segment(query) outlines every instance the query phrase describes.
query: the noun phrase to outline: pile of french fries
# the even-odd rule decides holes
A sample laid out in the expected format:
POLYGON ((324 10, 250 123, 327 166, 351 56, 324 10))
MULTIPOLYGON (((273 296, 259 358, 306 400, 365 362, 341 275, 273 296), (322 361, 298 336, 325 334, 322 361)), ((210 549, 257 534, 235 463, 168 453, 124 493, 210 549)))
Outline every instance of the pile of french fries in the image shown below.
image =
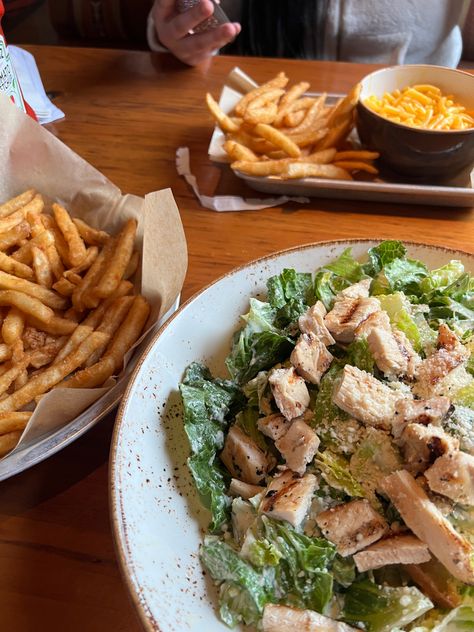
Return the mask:
POLYGON ((54 387, 91 388, 103 385, 110 377, 120 372, 125 354, 138 339, 148 319, 150 308, 144 297, 135 294, 132 278, 139 264, 139 253, 134 249, 136 222, 131 219, 126 222, 119 234, 114 236, 90 226, 80 219, 71 217, 68 211, 57 203, 47 210, 42 196, 32 189, 0 205, 0 310, 1 314, 0 367, 0 457, 15 447, 38 401, 54 387))
POLYGON ((375 175, 379 172, 373 163, 380 155, 376 152, 356 150, 347 138, 355 125, 355 107, 359 98, 361 84, 356 84, 348 94, 332 106, 327 105, 327 94, 312 98, 306 94, 310 86, 308 82, 300 82, 287 89, 288 77, 281 71, 277 76, 243 96, 230 114, 225 114, 210 94, 206 95, 207 106, 218 125, 225 134, 226 139, 223 146, 231 161, 231 169, 255 176, 275 176, 285 179, 296 179, 310 177, 351 180, 353 172, 362 171, 375 175))

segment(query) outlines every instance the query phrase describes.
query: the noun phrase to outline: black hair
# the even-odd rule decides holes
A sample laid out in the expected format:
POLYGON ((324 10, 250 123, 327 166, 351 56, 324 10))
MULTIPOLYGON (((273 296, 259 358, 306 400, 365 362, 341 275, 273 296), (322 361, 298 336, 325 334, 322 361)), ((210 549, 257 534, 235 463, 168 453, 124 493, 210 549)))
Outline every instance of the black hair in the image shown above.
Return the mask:
POLYGON ((234 54, 268 57, 297 58, 307 58, 316 59, 321 58, 323 53, 325 20, 328 0, 242 0, 242 32, 234 43, 225 51, 234 54))

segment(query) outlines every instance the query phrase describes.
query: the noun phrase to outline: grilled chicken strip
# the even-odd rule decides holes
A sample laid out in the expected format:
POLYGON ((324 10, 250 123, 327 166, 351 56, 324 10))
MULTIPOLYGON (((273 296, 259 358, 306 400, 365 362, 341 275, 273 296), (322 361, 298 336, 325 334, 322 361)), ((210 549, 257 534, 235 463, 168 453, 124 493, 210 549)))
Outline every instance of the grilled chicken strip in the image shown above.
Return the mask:
POLYGON ((315 305, 311 306, 305 313, 301 315, 298 321, 300 331, 304 334, 311 334, 317 337, 320 341, 322 343, 327 346, 335 344, 335 341, 324 323, 324 318, 327 312, 325 306, 321 301, 317 301, 315 305))
POLYGON ((297 527, 302 523, 309 509, 315 489, 317 485, 317 480, 315 476, 311 474, 306 474, 302 477, 290 470, 285 470, 274 478, 268 487, 264 497, 261 502, 260 507, 260 512, 272 518, 289 522, 292 526, 297 527))
POLYGON ((422 361, 418 369, 417 381, 412 391, 418 396, 427 398, 436 395, 448 395, 450 390, 456 390, 472 381, 472 377, 464 371, 464 366, 470 354, 469 350, 461 344, 457 337, 445 324, 439 326, 438 341, 438 349, 430 356, 422 361), (454 385, 450 384, 448 377, 453 377, 454 385))
POLYGON ((304 379, 297 375, 295 369, 292 367, 288 369, 283 368, 273 370, 269 376, 268 380, 277 406, 280 411, 287 420, 291 420, 299 416, 305 412, 308 407, 310 400, 310 396, 307 388, 304 379))
POLYGON ((234 478, 232 477, 228 492, 230 496, 239 497, 246 500, 264 491, 265 487, 250 484, 234 478))
POLYGON ((356 328, 355 333, 356 337, 367 336, 373 328, 378 327, 388 330, 392 329, 391 328, 390 320, 388 315, 385 311, 381 310, 373 313, 356 328))
POLYGON ((421 541, 416 536, 407 533, 393 536, 379 541, 354 555, 354 560, 359 572, 363 572, 369 570, 383 567, 387 565, 398 564, 417 564, 429 561, 431 558, 427 545, 421 541))
POLYGON ((398 438, 409 423, 414 423, 426 425, 431 424, 437 426, 441 425, 442 420, 446 418, 451 410, 451 401, 446 397, 433 397, 433 398, 421 400, 409 399, 402 399, 397 402, 395 409, 395 416, 392 425, 392 433, 395 438, 398 438))
POLYGON ((333 357, 324 344, 313 334, 302 334, 298 340, 291 354, 290 359, 291 364, 295 367, 297 373, 307 381, 314 384, 319 384, 322 376, 330 367, 333 357))
POLYGON ((394 416, 396 404, 404 396, 391 389, 367 372, 350 365, 345 365, 341 381, 335 388, 333 394, 333 402, 353 417, 369 425, 389 429, 391 425, 391 421, 394 416))
POLYGON ((314 611, 310 610, 305 610, 273 604, 269 604, 265 606, 262 620, 263 628, 263 632, 356 632, 356 630, 344 623, 333 620, 314 611))
POLYGON ((427 544, 430 550, 453 576, 468 584, 474 584, 474 568, 472 562, 474 549, 468 541, 454 529, 450 522, 446 519, 431 501, 409 472, 405 470, 400 470, 382 479, 382 488, 395 506, 405 523, 418 538, 427 544))
POLYGON ((271 468, 274 463, 257 445, 254 441, 237 426, 233 425, 228 432, 223 449, 220 455, 222 461, 232 476, 237 479, 241 480, 252 485, 257 485, 263 481, 267 472, 271 468))
POLYGON ((403 431, 398 441, 402 451, 406 465, 406 469, 415 475, 423 472, 440 457, 446 453, 458 450, 459 446, 459 441, 455 438, 447 433, 440 427, 431 425, 413 424, 408 424, 403 431))
POLYGON ((325 323, 328 329, 337 342, 348 343, 354 340, 356 330, 372 313, 380 311, 380 302, 375 298, 370 297, 364 298, 356 298, 342 297, 336 299, 333 308, 325 317, 325 323))
POLYGON ((366 499, 360 499, 336 506, 317 515, 316 521, 325 537, 336 545, 338 553, 343 556, 351 555, 375 542, 388 532, 388 526, 383 517, 374 510, 366 499))
POLYGON ((438 458, 430 468, 425 473, 430 489, 451 499, 456 502, 467 505, 474 505, 474 456, 461 451, 452 451, 438 458))
POLYGON ((285 459, 287 467, 303 476, 307 466, 313 459, 319 447, 320 441, 316 433, 303 420, 295 420, 285 435, 274 443, 275 445, 285 459))
POLYGON ((372 280, 371 278, 367 278, 348 287, 341 291, 336 298, 336 300, 339 298, 351 298, 356 299, 361 298, 365 298, 369 296, 369 291, 372 280))
POLYGON ((280 413, 276 413, 258 419, 257 424, 258 429, 266 436, 267 436, 275 441, 283 437, 291 426, 292 420, 288 420, 280 413))
POLYGON ((385 376, 393 378, 402 375, 413 378, 421 359, 414 350, 410 342, 403 332, 382 327, 372 327, 368 333, 367 338, 369 349, 379 369, 383 372, 385 376))
POLYGON ((407 571, 411 578, 436 605, 442 608, 454 608, 461 604, 462 599, 457 590, 457 582, 437 559, 433 558, 428 562, 415 565, 406 565, 402 568, 407 571))

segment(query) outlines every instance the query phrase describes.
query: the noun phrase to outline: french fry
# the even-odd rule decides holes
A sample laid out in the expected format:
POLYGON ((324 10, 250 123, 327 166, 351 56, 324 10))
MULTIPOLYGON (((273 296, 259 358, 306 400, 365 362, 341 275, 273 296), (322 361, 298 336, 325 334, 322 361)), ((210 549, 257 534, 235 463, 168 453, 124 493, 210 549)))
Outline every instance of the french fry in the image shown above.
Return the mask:
POLYGON ((275 125, 278 126, 282 123, 286 115, 291 111, 291 107, 294 102, 303 94, 309 89, 310 85, 308 82, 300 82, 300 83, 293 85, 282 97, 279 104, 278 114, 274 122, 275 125))
MULTIPOLYGON (((328 132, 328 128, 324 127, 317 129, 308 129, 307 131, 300 134, 295 134, 290 136, 291 140, 295 143, 302 149, 310 146, 316 144, 319 150, 318 142, 322 140, 327 136, 328 132)), ((329 147, 333 145, 329 144, 326 146, 329 147)), ((319 149, 323 149, 327 147, 322 147, 319 149)))
POLYGON ((71 334, 77 326, 76 322, 70 319, 64 318, 55 315, 44 322, 35 316, 28 316, 27 320, 29 324, 40 329, 49 334, 59 336, 71 334))
POLYGON ((67 376, 79 367, 83 365, 86 360, 107 337, 107 335, 100 332, 94 332, 88 337, 82 343, 60 362, 45 369, 39 374, 31 378, 23 387, 16 391, 0 402, 0 412, 7 412, 16 411, 33 401, 38 396, 43 394, 52 388, 67 376))
POLYGON ((86 256, 86 247, 78 231, 77 227, 72 220, 69 214, 65 208, 58 204, 53 204, 52 208, 55 220, 67 244, 68 248, 69 260, 73 266, 79 266, 84 260, 86 256))
POLYGON ((92 264, 98 256, 99 250, 96 246, 91 246, 86 251, 86 255, 84 259, 81 264, 65 272, 64 276, 69 279, 71 275, 76 275, 81 273, 89 269, 92 264))
MULTIPOLYGON (((60 385, 67 388, 92 388, 102 384, 119 370, 123 362, 124 355, 127 351, 138 339, 147 321, 150 310, 149 305, 143 297, 137 296, 134 301, 126 318, 115 334, 104 356, 95 364, 87 368, 80 371, 60 385)), ((0 402, 0 410, 1 412, 3 402, 0 402)))
POLYGON ((13 228, 23 221, 24 221, 24 215, 21 209, 15 212, 8 216, 4 218, 0 218, 0 233, 3 233, 13 228))
POLYGON ((217 103, 209 93, 207 93, 206 98, 206 102, 209 110, 212 115, 221 129, 226 132, 235 132, 239 129, 237 125, 223 112, 217 103))
POLYGON ((258 108, 248 107, 244 114, 244 120, 246 124, 253 125, 257 125, 258 123, 271 124, 276 117, 277 113, 277 105, 274 103, 268 103, 266 106, 258 108))
POLYGON ((315 177, 329 179, 348 180, 352 180, 352 178, 348 172, 341 168, 330 164, 304 163, 298 162, 287 165, 286 170, 283 176, 292 179, 299 179, 309 177, 315 177))
POLYGON ((231 166, 233 170, 240 171, 249 175, 260 176, 279 175, 292 159, 285 158, 278 160, 252 161, 240 161, 234 162, 231 166))
POLYGON ((8 370, 0 376, 0 394, 4 394, 18 376, 23 372, 27 365, 27 361, 23 361, 23 362, 15 364, 12 363, 8 370))
POLYGON ((11 358, 12 352, 11 348, 8 344, 0 343, 0 363, 3 363, 11 358))
POLYGON ((371 160, 376 160, 381 155, 377 152, 362 150, 345 150, 343 151, 338 151, 334 157, 334 160, 364 160, 362 161, 371 160))
POLYGON ((242 115, 249 103, 264 93, 274 89, 285 88, 288 82, 288 79, 284 73, 280 72, 277 76, 264 84, 252 90, 242 97, 235 107, 235 111, 238 115, 242 115))
MULTIPOLYGON (((29 265, 32 261, 32 256, 31 249, 34 244, 45 250, 55 243, 52 234, 48 231, 44 231, 44 232, 34 237, 11 254, 11 258, 21 263, 29 265)), ((27 224, 29 231, 29 224, 27 224)))
POLYGON ((330 113, 328 120, 328 127, 337 126, 346 121, 348 115, 352 113, 359 99, 362 86, 361 83, 357 83, 350 91, 333 109, 330 113))
POLYGON ((93 291, 94 295, 100 298, 106 298, 110 296, 118 286, 124 274, 133 252, 134 243, 137 224, 135 220, 129 219, 120 233, 118 237, 116 246, 109 261, 107 261, 102 275, 93 291))
MULTIPOLYGON (((91 335, 93 331, 91 327, 83 325, 78 325, 68 340, 65 344, 57 354, 52 365, 56 364, 61 361, 75 349, 83 341, 91 335)), ((107 340, 105 343, 109 342, 107 340)))
POLYGON ((30 189, 0 205, 0 217, 6 217, 16 211, 22 208, 31 201, 34 197, 36 193, 34 189, 30 189))
POLYGON ((0 435, 16 431, 23 431, 25 428, 33 412, 26 411, 22 412, 16 412, 0 413, 0 435))
POLYGON ((66 300, 51 290, 34 283, 25 279, 21 279, 0 270, 0 288, 7 290, 14 290, 36 298, 47 306, 56 309, 65 309, 68 305, 66 300))
POLYGON ((293 128, 300 124, 306 117, 306 109, 302 109, 286 114, 283 120, 284 125, 290 128, 293 128))
POLYGON ((315 144, 315 150, 322 150, 331 147, 336 147, 347 135, 353 127, 353 119, 352 114, 333 127, 329 128, 327 134, 315 144))
POLYGON ((0 457, 4 456, 10 452, 17 445, 22 433, 21 431, 15 431, 0 435, 0 457))
POLYGON ((32 268, 16 260, 2 252, 0 252, 0 270, 11 274, 17 277, 20 277, 28 280, 32 280, 34 278, 34 274, 32 268))
POLYGON ((55 317, 54 311, 38 299, 22 292, 23 291, 11 290, 0 290, 0 305, 14 307, 21 311, 23 314, 34 317, 41 322, 47 322, 55 317))
POLYGON ((132 277, 135 273, 138 267, 140 260, 140 253, 136 250, 132 255, 123 276, 123 279, 126 280, 132 277))
POLYGON ((7 345, 13 346, 16 341, 21 338, 25 325, 25 318, 23 313, 16 307, 11 307, 8 312, 8 313, 3 322, 2 327, 2 338, 7 345))
POLYGON ((276 147, 280 148, 291 157, 299 157, 301 154, 301 149, 287 136, 278 130, 268 125, 262 124, 255 125, 255 133, 270 142, 276 147))
POLYGON ((15 380, 13 388, 15 392, 16 391, 18 390, 26 384, 28 380, 28 372, 26 368, 24 368, 19 374, 15 380))
POLYGON ((320 129, 327 126, 327 120, 323 117, 319 117, 321 111, 324 105, 327 95, 323 94, 318 98, 315 101, 306 112, 306 115, 299 125, 291 129, 291 134, 300 134, 309 130, 310 129, 320 129))
POLYGON ((47 288, 51 288, 53 283, 53 275, 49 259, 48 258, 44 251, 36 246, 32 246, 33 267, 38 284, 47 288))
POLYGON ((28 237, 30 233, 30 227, 27 221, 23 221, 11 229, 5 232, 0 234, 0 251, 6 251, 20 243, 24 239, 28 237))
POLYGON ((83 278, 81 283, 77 286, 72 296, 72 302, 75 309, 80 312, 84 311, 86 307, 93 308, 99 304, 99 299, 91 294, 102 275, 108 260, 111 256, 116 244, 115 238, 109 239, 83 278))
POLYGON ((241 160, 248 161, 255 161, 259 159, 254 152, 250 149, 244 145, 233 140, 228 140, 223 145, 224 149, 229 156, 233 161, 241 160))
POLYGON ((346 170, 350 172, 355 171, 364 171, 371 174, 378 175, 378 169, 373 165, 367 162, 361 161, 341 160, 337 160, 339 161, 334 161, 334 165, 346 170))
POLYGON ((77 228, 80 235, 86 244, 93 246, 101 246, 105 244, 110 239, 110 235, 104 231, 96 229, 92 227, 82 220, 78 218, 73 218, 73 221, 77 228))
POLYGON ((67 297, 71 296, 76 289, 76 285, 64 277, 62 277, 52 286, 54 290, 63 296, 67 297))
MULTIPOLYGON (((126 296, 114 300, 111 304, 109 309, 107 309, 100 324, 96 330, 105 333, 112 337, 125 319, 129 311, 134 300, 133 296, 126 296)), ((94 364, 99 360, 106 348, 106 343, 95 351, 86 362, 84 366, 88 367, 94 364)))

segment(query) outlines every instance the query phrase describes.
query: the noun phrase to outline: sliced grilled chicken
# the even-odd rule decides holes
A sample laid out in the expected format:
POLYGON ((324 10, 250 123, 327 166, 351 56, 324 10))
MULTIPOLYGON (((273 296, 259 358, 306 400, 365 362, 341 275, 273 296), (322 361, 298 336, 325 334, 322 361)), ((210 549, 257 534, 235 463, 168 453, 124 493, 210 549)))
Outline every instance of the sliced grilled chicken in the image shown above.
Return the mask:
POLYGON ((404 396, 399 392, 394 391, 367 372, 350 365, 345 365, 343 372, 342 379, 335 388, 333 394, 333 402, 353 417, 369 425, 389 429, 391 425, 391 421, 394 416, 396 403, 404 396))
POLYGON ((437 559, 433 558, 428 562, 417 565, 405 565, 403 568, 407 571, 411 578, 436 605, 442 608, 454 608, 460 605, 462 599, 458 592, 456 582, 454 579, 437 559))
POLYGON ((250 484, 232 477, 228 492, 230 496, 239 497, 246 500, 264 491, 265 487, 250 484))
POLYGON ((328 351, 326 346, 313 334, 302 334, 298 340, 290 356, 290 361, 299 375, 309 382, 315 384, 319 384, 322 376, 329 368, 333 359, 333 355, 328 351))
POLYGON ((356 337, 367 336, 374 327, 379 327, 390 331, 391 327, 390 320, 388 315, 385 311, 381 310, 372 313, 356 328, 355 333, 356 337))
POLYGON ((356 298, 342 297, 336 299, 333 308, 325 317, 325 323, 328 329, 337 342, 348 343, 354 339, 356 330, 369 316, 375 312, 380 311, 380 302, 375 298, 370 297, 366 298, 356 298))
POLYGON ((431 501, 409 472, 405 470, 400 470, 382 479, 382 488, 395 506, 405 523, 417 537, 427 544, 430 550, 453 576, 462 581, 469 584, 474 584, 474 568, 472 564, 474 549, 470 543, 454 529, 450 522, 446 519, 431 501))
POLYGON ((220 455, 222 461, 230 473, 233 477, 253 485, 257 485, 264 480, 266 472, 270 469, 273 464, 270 458, 258 447, 256 443, 237 426, 233 425, 228 432, 223 449, 220 455))
POLYGON ((431 558, 427 545, 412 534, 407 533, 393 536, 379 541, 354 555, 354 560, 359 572, 363 572, 369 570, 383 567, 387 565, 400 564, 417 564, 429 561, 431 558))
POLYGON ((356 630, 344 623, 333 620, 314 611, 300 609, 273 604, 269 604, 265 606, 262 620, 263 632, 356 632, 356 630))
POLYGON ((351 555, 375 542, 387 533, 388 525, 379 513, 374 510, 366 499, 361 499, 338 505, 317 515, 316 521, 325 537, 336 545, 338 553, 343 556, 351 555))
POLYGON ((372 327, 367 336, 367 340, 370 351, 379 369, 383 372, 385 376, 393 378, 401 375, 413 377, 417 366, 421 360, 414 350, 410 342, 402 332, 382 327, 372 327))
POLYGON ((320 441, 316 433, 303 420, 295 420, 285 435, 274 443, 275 445, 285 459, 287 467, 303 476, 307 466, 313 459, 319 447, 320 441))
POLYGON ((361 298, 365 298, 369 296, 370 287, 372 280, 371 278, 367 278, 348 287, 341 291, 336 298, 336 300, 340 298, 352 298, 356 299, 361 298))
POLYGON ((423 472, 441 456, 449 452, 456 451, 459 447, 459 441, 451 435, 447 434, 440 426, 415 424, 408 424, 403 431, 398 441, 402 451, 406 465, 406 469, 415 475, 423 472))
POLYGON ((306 474, 302 477, 290 470, 285 470, 274 478, 268 487, 264 497, 261 502, 260 507, 261 513, 278 520, 284 520, 297 527, 302 523, 309 509, 313 495, 317 485, 317 480, 315 476, 311 474, 306 474))
POLYGON ((461 344, 457 337, 445 324, 439 326, 438 341, 438 349, 421 363, 418 369, 417 381, 413 388, 414 394, 426 398, 436 395, 447 395, 451 392, 457 390, 472 381, 472 377, 465 371, 464 366, 470 354, 469 350, 461 344))
POLYGON ((425 476, 431 490, 447 497, 456 502, 467 505, 474 505, 474 456, 461 451, 451 451, 437 459, 431 467, 425 471, 425 476))
POLYGON ((439 426, 442 420, 447 417, 452 408, 450 400, 446 397, 435 397, 428 399, 418 400, 406 398, 398 401, 395 408, 395 416, 392 423, 392 433, 397 439, 409 423, 416 423, 426 425, 430 424, 439 426))
POLYGON ((298 323, 301 332, 305 334, 313 334, 325 345, 329 346, 335 344, 335 341, 324 323, 324 318, 327 312, 325 306, 321 301, 317 301, 315 305, 311 306, 305 313, 300 316, 298 323))
POLYGON ((258 419, 257 424, 258 428, 264 435, 269 437, 275 441, 281 438, 288 430, 291 425, 292 421, 287 419, 280 413, 275 413, 258 419))
POLYGON ((269 381, 276 405, 286 419, 291 420, 303 414, 308 407, 310 401, 310 397, 304 379, 297 375, 294 367, 273 370, 269 377, 269 381))

